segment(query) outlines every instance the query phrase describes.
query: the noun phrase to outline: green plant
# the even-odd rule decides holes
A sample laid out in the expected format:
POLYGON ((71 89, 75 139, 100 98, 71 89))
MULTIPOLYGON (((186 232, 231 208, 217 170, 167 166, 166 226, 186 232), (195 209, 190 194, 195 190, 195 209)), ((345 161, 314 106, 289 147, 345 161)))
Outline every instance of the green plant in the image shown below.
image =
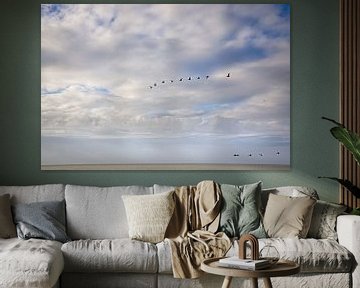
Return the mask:
POLYGON ((360 208, 354 208, 351 212, 352 215, 356 215, 360 216, 360 208))
MULTIPOLYGON (((337 125, 329 130, 334 137, 343 144, 345 148, 349 150, 353 156, 356 162, 360 165, 360 136, 354 132, 349 130, 342 124, 332 119, 326 117, 322 117, 322 119, 329 121, 337 125)), ((360 188, 355 185, 347 179, 342 179, 334 177, 318 177, 321 178, 325 178, 330 179, 336 181, 342 185, 352 193, 356 198, 360 198, 360 188)))

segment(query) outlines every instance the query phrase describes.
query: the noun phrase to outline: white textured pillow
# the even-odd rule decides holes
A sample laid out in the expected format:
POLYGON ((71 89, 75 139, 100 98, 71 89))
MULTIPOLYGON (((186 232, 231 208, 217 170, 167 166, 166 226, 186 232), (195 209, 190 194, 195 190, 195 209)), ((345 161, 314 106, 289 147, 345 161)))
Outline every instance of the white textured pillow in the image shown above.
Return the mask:
POLYGON ((337 217, 345 212, 347 208, 345 205, 331 203, 324 201, 318 200, 315 204, 310 227, 308 234, 308 238, 323 239, 328 239, 337 240, 336 223, 337 217))
POLYGON ((126 212, 129 229, 129 238, 154 243, 161 242, 164 238, 165 233, 169 222, 172 216, 174 210, 175 204, 173 196, 174 191, 152 195, 126 195, 122 196, 126 212))

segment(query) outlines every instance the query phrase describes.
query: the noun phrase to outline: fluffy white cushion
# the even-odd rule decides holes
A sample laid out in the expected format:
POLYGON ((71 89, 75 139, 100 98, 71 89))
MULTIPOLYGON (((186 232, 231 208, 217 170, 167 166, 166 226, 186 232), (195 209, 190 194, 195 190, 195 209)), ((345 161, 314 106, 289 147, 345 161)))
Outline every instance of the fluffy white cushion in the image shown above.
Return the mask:
POLYGON ((287 238, 296 237, 305 238, 309 229, 313 210, 316 200, 310 197, 292 197, 270 194, 266 208, 263 222, 265 230, 269 237, 274 237, 287 238))
POLYGON ((173 196, 173 191, 152 195, 126 195, 122 196, 123 199, 127 217, 129 229, 129 238, 139 240, 155 243, 158 243, 164 239, 165 232, 174 210, 175 204, 173 196))

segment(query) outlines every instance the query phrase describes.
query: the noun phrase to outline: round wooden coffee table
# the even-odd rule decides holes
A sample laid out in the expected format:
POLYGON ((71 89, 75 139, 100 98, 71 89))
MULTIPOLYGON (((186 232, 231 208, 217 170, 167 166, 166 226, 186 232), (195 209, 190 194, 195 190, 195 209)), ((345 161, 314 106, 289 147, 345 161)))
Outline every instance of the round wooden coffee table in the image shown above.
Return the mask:
POLYGON ((211 274, 221 275, 225 277, 222 288, 229 288, 233 277, 252 278, 253 288, 258 288, 258 278, 263 278, 264 282, 266 288, 272 288, 270 277, 289 276, 300 272, 300 266, 294 262, 286 260, 280 260, 269 268, 258 270, 247 270, 243 269, 231 268, 219 266, 218 260, 222 258, 212 258, 203 261, 201 265, 201 270, 211 274))

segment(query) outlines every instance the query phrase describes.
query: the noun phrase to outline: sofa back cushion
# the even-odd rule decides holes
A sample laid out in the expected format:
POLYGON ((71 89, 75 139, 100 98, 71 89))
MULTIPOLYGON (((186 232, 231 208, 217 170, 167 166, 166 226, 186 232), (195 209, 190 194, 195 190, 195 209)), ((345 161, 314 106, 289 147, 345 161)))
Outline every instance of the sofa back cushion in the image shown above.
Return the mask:
POLYGON ((23 203, 27 203, 47 201, 60 201, 64 200, 64 190, 65 186, 62 184, 47 184, 45 185, 23 186, 0 186, 0 195, 9 194, 10 198, 11 204, 23 203))
POLYGON ((122 198, 123 195, 140 195, 153 194, 153 187, 133 186, 99 187, 88 186, 66 185, 65 190, 66 209, 67 221, 67 230, 68 234, 71 239, 104 239, 129 238, 128 227, 125 209, 122 198))

